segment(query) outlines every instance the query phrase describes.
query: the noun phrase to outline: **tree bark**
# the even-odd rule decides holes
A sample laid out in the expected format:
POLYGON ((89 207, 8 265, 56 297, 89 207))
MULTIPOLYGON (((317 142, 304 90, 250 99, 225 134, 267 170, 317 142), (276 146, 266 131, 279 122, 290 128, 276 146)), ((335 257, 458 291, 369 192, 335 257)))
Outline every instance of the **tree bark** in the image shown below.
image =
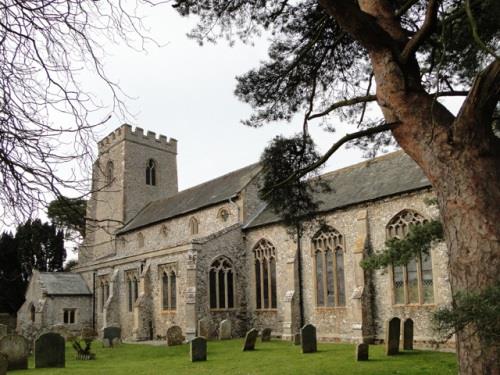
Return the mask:
MULTIPOLYGON (((326 11, 336 19, 338 23, 367 49, 370 57, 377 86, 377 100, 388 123, 399 122, 392 132, 398 143, 419 165, 432 184, 438 198, 449 255, 449 269, 452 292, 463 291, 481 291, 500 282, 500 140, 493 135, 488 116, 498 101, 500 93, 500 62, 495 62, 476 80, 458 116, 453 115, 422 88, 418 64, 414 55, 403 59, 394 49, 395 44, 402 52, 408 42, 392 9, 385 0, 359 0, 359 8, 350 0, 319 0, 326 11), (383 29, 377 35, 392 38, 392 42, 387 41, 372 43, 372 39, 359 35, 378 28, 383 29), (369 14, 372 18, 357 16, 351 17, 359 12, 369 14), (358 19, 364 19, 365 25, 352 25, 358 19)), ((500 374, 500 351, 498 346, 487 346, 475 331, 475 327, 469 327, 457 335, 457 350, 460 374, 500 374)))

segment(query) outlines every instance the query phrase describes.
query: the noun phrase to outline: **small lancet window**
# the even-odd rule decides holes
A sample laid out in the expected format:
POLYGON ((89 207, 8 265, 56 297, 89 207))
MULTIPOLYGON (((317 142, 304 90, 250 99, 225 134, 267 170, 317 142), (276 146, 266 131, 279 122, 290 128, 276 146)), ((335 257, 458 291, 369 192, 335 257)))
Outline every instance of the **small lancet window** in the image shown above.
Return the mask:
POLYGON ((221 208, 219 211, 217 216, 224 222, 226 222, 227 221, 229 217, 229 213, 227 209, 225 208, 221 208))
POLYGON ((137 234, 137 240, 139 249, 140 248, 144 247, 144 240, 145 240, 144 236, 141 232, 137 234))
POLYGON ((112 160, 108 161, 106 165, 105 176, 106 180, 106 184, 110 185, 113 181, 114 175, 114 165, 112 161, 110 161, 112 160))
POLYGON ((198 234, 199 230, 199 224, 198 220, 194 217, 192 217, 189 222, 189 226, 190 232, 191 235, 195 235, 198 234))
POLYGON ((156 186, 156 163, 153 159, 149 159, 149 160, 146 167, 146 185, 156 186))

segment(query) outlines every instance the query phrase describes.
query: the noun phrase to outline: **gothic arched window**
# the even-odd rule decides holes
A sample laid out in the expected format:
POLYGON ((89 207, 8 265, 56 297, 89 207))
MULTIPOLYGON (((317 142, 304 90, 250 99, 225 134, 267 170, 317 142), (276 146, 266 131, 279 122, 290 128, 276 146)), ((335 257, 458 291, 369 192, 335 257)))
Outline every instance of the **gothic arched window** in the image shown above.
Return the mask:
POLYGON ((104 307, 106 302, 109 297, 110 293, 110 286, 109 282, 106 277, 105 279, 103 276, 100 281, 100 287, 101 291, 100 295, 101 303, 101 313, 104 309, 104 307))
POLYGON ((212 262, 209 272, 209 284, 210 308, 215 309, 227 309, 234 308, 234 274, 232 262, 227 258, 222 256, 212 262))
POLYGON ((144 247, 144 241, 145 239, 143 233, 139 232, 137 235, 137 237, 138 247, 140 248, 144 247))
POLYGON ((217 217, 221 219, 221 220, 225 222, 227 221, 229 217, 229 213, 227 209, 225 208, 221 208, 218 212, 217 217))
POLYGON ((106 183, 108 185, 112 183, 114 176, 114 165, 112 161, 111 160, 107 162, 106 167, 105 173, 106 183))
POLYGON ((190 234, 193 235, 194 235, 198 234, 199 228, 199 224, 198 220, 194 217, 191 217, 189 223, 190 234))
POLYGON ((127 273, 128 295, 128 309, 130 312, 133 311, 133 307, 135 302, 137 301, 139 293, 138 288, 139 290, 139 281, 138 276, 136 271, 132 271, 127 273))
POLYGON ((345 306, 345 292, 344 269, 344 255, 345 253, 343 236, 336 230, 332 228, 328 228, 318 232, 312 240, 316 287, 316 306, 345 306))
MULTIPOLYGON (((419 254, 416 258, 412 259, 405 265, 392 265, 393 304, 412 304, 433 303, 433 286, 432 263, 430 254, 419 254)), ((423 224, 428 221, 422 215, 415 211, 411 210, 403 210, 392 218, 387 225, 386 230, 387 239, 397 238, 402 239, 408 234, 411 226, 423 224)))
POLYGON ((265 239, 261 239, 256 245, 253 250, 255 259, 255 274, 256 306, 257 309, 273 309, 277 308, 277 297, 276 274, 276 253, 274 245, 265 239))
POLYGON ((162 296, 162 310, 176 310, 176 285, 177 281, 176 270, 176 265, 166 265, 161 267, 162 296))
POLYGON ((156 184, 156 163, 153 159, 149 159, 146 168, 146 184, 148 185, 155 186, 156 184))
POLYGON ((30 306, 30 318, 31 322, 33 322, 34 324, 36 317, 36 310, 34 305, 32 303, 30 306))

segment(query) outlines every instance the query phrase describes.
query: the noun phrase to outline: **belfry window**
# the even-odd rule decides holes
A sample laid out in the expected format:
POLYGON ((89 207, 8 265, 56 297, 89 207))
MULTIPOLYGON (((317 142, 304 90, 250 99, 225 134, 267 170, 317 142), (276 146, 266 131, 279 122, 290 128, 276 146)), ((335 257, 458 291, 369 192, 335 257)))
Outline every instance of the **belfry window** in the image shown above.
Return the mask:
POLYGON ((156 163, 153 159, 149 159, 149 160, 146 167, 146 184, 148 185, 155 186, 156 184, 156 163))
MULTIPOLYGON (((420 254, 404 265, 392 265, 392 271, 393 303, 401 305, 410 304, 418 304, 433 303, 433 285, 432 262, 430 254, 420 254)), ((403 210, 391 219, 388 224, 386 230, 387 239, 397 238, 402 239, 408 234, 411 226, 423 224, 428 221, 424 217, 417 212, 410 210, 403 210)))
POLYGON ((225 257, 220 257, 212 262, 209 273, 209 283, 210 309, 229 309, 234 308, 234 275, 233 266, 230 260, 225 257))
POLYGON ((176 265, 166 265, 161 267, 160 271, 162 287, 162 310, 176 310, 176 286, 177 282, 176 269, 176 265))
POLYGON ((315 273, 316 295, 316 305, 319 307, 324 307, 345 306, 345 292, 344 269, 344 240, 342 235, 336 230, 332 228, 319 231, 313 238, 313 257, 315 273))
POLYGON ((256 309, 273 309, 277 308, 276 266, 276 253, 274 245, 265 239, 261 239, 254 248, 255 266, 255 280, 256 302, 256 309))

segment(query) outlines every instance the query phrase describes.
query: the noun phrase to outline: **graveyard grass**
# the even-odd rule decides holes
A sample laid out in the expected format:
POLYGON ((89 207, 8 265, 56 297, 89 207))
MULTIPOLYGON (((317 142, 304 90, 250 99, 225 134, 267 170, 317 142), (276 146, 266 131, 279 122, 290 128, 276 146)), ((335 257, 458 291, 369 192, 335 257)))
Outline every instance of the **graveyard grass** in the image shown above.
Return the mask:
POLYGON ((318 353, 302 354, 300 346, 295 346, 288 342, 278 340, 262 343, 259 338, 256 344, 256 351, 242 352, 243 339, 208 342, 208 361, 191 363, 189 357, 189 345, 186 344, 172 347, 135 344, 124 344, 115 348, 102 348, 101 342, 94 342, 93 349, 98 359, 92 361, 75 361, 75 351, 67 343, 66 350, 66 369, 34 369, 34 359, 30 357, 29 370, 15 371, 17 375, 26 374, 73 374, 121 374, 137 375, 144 374, 215 374, 219 375, 224 374, 340 374, 344 375, 353 374, 402 374, 406 375, 417 374, 457 374, 456 354, 427 351, 405 351, 398 355, 389 357, 385 355, 383 345, 370 345, 370 361, 357 363, 354 359, 356 346, 348 344, 318 344, 318 353))

